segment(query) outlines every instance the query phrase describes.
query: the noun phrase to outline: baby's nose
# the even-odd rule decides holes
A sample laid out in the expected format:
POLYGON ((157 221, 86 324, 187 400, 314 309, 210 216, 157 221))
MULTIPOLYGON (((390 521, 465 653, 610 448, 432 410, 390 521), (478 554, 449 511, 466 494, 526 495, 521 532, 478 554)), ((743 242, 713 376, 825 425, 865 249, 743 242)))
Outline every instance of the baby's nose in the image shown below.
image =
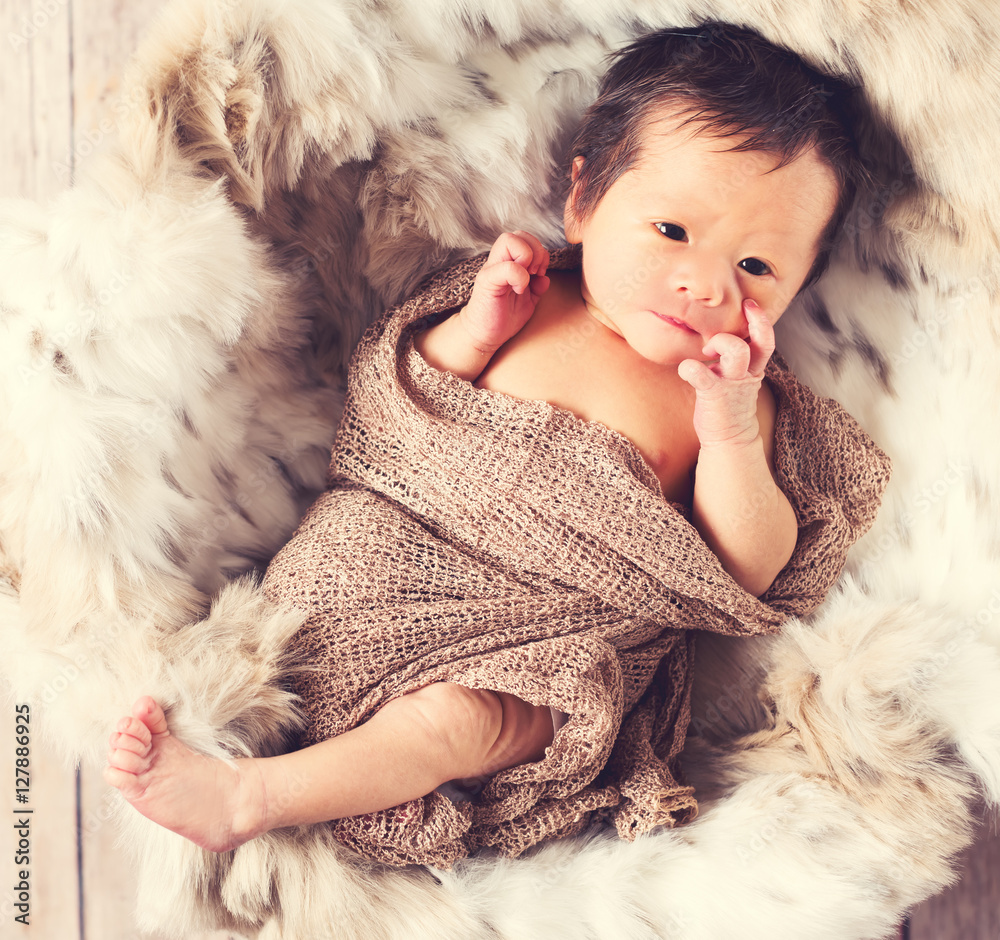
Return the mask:
POLYGON ((721 304, 723 297, 723 292, 714 285, 693 284, 692 286, 680 286, 678 291, 684 295, 686 300, 696 302, 706 307, 716 307, 721 304))
POLYGON ((688 302, 695 301, 707 307, 716 307, 722 304, 726 296, 726 281, 722 267, 711 259, 699 259, 692 257, 685 264, 674 271, 673 278, 673 288, 688 302))

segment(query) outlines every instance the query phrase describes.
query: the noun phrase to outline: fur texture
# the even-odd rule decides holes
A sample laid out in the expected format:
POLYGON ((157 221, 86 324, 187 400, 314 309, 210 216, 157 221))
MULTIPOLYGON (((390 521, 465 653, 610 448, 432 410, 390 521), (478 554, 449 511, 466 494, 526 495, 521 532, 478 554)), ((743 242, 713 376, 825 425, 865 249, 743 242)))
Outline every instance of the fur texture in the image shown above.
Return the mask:
POLYGON ((501 228, 524 227, 557 244, 561 150, 576 117, 592 95, 605 52, 640 30, 712 16, 746 24, 866 88, 862 141, 882 184, 857 200, 832 269, 779 323, 778 346, 802 380, 843 402, 894 460, 894 476, 877 526, 856 548, 840 590, 807 622, 792 622, 777 640, 701 639, 701 677, 686 768, 708 806, 693 824, 625 845, 603 832, 554 844, 514 861, 475 857, 448 874, 361 866, 317 827, 271 833, 228 856, 212 857, 120 806, 120 825, 141 872, 140 924, 179 936, 198 926, 220 926, 263 938, 574 938, 884 937, 905 910, 953 880, 953 857, 969 843, 977 800, 1000 801, 1000 581, 997 570, 1000 451, 988 423, 999 393, 1000 182, 993 165, 999 140, 1000 12, 956 0, 852 0, 833 6, 811 0, 580 0, 569 6, 553 0, 337 0, 176 0, 154 26, 125 79, 118 135, 90 160, 75 186, 47 208, 19 200, 0 203, 0 621, 8 678, 19 701, 33 701, 59 753, 100 766, 110 723, 143 691, 161 697, 180 736, 210 754, 274 753, 300 719, 281 682, 296 616, 271 609, 240 573, 260 567, 286 539, 322 481, 339 407, 343 366, 364 325, 434 268, 487 247, 501 228))

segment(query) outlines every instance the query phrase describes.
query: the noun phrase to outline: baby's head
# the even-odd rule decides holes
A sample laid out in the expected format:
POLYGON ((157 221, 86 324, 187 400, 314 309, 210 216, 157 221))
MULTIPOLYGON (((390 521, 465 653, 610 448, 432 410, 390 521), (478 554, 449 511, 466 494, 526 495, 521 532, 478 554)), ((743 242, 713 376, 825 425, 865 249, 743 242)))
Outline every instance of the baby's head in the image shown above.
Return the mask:
MULTIPOLYGON (((689 323, 688 306, 697 299, 707 306, 751 297, 776 320, 793 296, 823 273, 842 221, 865 174, 845 117, 850 88, 809 68, 793 53, 774 46, 753 31, 714 22, 689 30, 663 30, 643 37, 618 53, 602 83, 599 97, 586 112, 573 144, 572 183, 566 210, 567 239, 584 244, 585 281, 589 254, 616 246, 649 269, 666 261, 668 274, 676 264, 685 304, 662 310, 663 299, 640 298, 660 305, 657 312, 689 323), (650 223, 669 244, 645 246, 650 223)), ((633 308, 635 299, 622 286, 621 272, 607 271, 605 295, 595 299, 601 309, 618 302, 633 308)), ((720 313, 698 333, 719 331, 733 324, 720 313)), ((602 275, 592 269, 601 259, 590 259, 592 287, 602 275)))

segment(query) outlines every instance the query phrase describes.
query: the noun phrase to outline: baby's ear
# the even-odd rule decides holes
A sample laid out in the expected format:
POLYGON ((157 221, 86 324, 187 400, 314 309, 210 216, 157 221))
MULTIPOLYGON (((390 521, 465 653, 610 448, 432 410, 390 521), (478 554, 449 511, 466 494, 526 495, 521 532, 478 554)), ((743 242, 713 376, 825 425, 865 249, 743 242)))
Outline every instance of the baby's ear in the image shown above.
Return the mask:
POLYGON ((584 163, 584 158, 581 154, 573 158, 571 170, 571 184, 564 208, 564 229, 567 242, 571 244, 579 243, 582 239, 580 233, 581 225, 576 212, 576 203, 580 189, 579 179, 584 163))

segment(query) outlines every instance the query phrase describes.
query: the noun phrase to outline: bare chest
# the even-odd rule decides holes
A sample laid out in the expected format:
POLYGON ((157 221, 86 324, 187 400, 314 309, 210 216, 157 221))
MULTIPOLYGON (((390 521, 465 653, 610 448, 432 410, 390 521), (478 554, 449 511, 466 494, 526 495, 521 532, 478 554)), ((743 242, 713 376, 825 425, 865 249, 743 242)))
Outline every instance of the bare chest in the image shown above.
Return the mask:
POLYGON ((531 321, 496 353, 474 385, 523 399, 544 400, 587 421, 597 421, 629 438, 658 478, 666 500, 690 506, 693 492, 693 474, 699 447, 692 424, 693 390, 676 376, 676 369, 665 369, 639 357, 621 338, 590 317, 569 315, 557 303, 545 308, 540 304, 531 321))

